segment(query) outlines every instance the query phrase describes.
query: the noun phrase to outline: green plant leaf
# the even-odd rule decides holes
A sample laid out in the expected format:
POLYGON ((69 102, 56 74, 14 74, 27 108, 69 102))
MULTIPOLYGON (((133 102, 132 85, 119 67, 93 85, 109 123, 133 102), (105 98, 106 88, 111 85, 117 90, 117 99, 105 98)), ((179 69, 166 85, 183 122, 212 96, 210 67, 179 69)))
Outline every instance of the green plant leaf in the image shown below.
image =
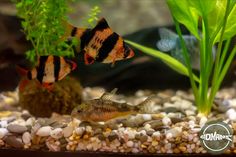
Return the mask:
POLYGON ((168 0, 167 3, 171 11, 174 18, 182 24, 186 26, 193 35, 199 39, 198 28, 198 20, 199 16, 197 14, 196 10, 195 10, 190 7, 189 6, 189 0, 168 0))
POLYGON ((217 1, 215 0, 189 0, 188 3, 189 3, 189 7, 190 7, 194 8, 199 15, 203 17, 204 16, 206 16, 215 8, 216 4, 217 1))
MULTIPOLYGON (((231 4, 232 9, 231 10, 228 17, 226 26, 223 37, 224 40, 228 39, 236 35, 236 4, 234 0, 231 4)), ((218 31, 220 32, 216 35, 218 36, 216 37, 214 42, 218 42, 220 38, 221 31, 218 31)), ((223 8, 222 6, 222 13, 223 11, 222 19, 224 18, 224 14, 226 5, 226 2, 223 8)))
MULTIPOLYGON (((155 50, 151 48, 146 47, 139 44, 135 43, 131 41, 125 40, 127 43, 138 49, 147 54, 155 57, 160 59, 167 65, 174 70, 180 73, 181 74, 188 76, 189 76, 189 74, 186 66, 184 65, 176 59, 172 57, 169 55, 157 50, 155 50)), ((195 75, 194 76, 194 80, 198 82, 199 82, 199 78, 195 75)))

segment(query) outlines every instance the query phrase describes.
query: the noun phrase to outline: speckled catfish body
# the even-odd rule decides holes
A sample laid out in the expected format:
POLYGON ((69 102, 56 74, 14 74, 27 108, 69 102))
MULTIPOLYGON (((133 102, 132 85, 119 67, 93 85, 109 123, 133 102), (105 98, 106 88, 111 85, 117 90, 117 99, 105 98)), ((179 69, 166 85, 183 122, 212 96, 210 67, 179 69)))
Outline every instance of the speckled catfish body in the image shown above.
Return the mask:
POLYGON ((72 112, 72 117, 74 117, 78 118, 83 121, 88 121, 95 122, 104 121, 104 122, 112 119, 129 115, 134 114, 141 113, 143 108, 149 100, 149 98, 148 98, 143 102, 136 106, 132 106, 126 103, 122 103, 116 102, 111 100, 111 93, 104 93, 100 98, 91 100, 88 100, 76 107, 72 112))

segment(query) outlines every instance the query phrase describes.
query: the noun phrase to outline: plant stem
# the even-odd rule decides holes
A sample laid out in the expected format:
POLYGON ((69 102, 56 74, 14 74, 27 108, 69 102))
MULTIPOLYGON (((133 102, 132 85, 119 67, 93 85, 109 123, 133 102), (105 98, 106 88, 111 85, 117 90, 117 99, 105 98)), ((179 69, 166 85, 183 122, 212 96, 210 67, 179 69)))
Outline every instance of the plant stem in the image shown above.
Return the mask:
MULTIPOLYGON (((212 82, 212 86, 210 94, 208 101, 208 108, 211 108, 212 103, 216 93, 217 92, 222 81, 219 80, 219 76, 221 72, 222 74, 221 67, 220 63, 224 61, 220 61, 225 59, 224 58, 220 58, 222 50, 223 41, 223 37, 225 29, 227 23, 227 19, 229 14, 229 9, 230 3, 229 1, 225 2, 227 3, 225 14, 223 21, 223 25, 220 36, 220 41, 218 45, 216 56, 214 69, 212 82)), ((227 63, 229 60, 230 59, 227 59, 227 63)), ((224 57, 226 54, 226 52, 224 51, 225 52, 224 57)))
POLYGON ((186 46, 184 41, 180 27, 178 21, 174 18, 173 17, 176 28, 176 30, 180 38, 181 47, 183 48, 183 52, 182 52, 184 56, 189 75, 190 81, 193 91, 196 101, 197 103, 199 99, 198 100, 199 95, 198 97, 197 87, 193 77, 193 72, 191 66, 190 60, 186 46))

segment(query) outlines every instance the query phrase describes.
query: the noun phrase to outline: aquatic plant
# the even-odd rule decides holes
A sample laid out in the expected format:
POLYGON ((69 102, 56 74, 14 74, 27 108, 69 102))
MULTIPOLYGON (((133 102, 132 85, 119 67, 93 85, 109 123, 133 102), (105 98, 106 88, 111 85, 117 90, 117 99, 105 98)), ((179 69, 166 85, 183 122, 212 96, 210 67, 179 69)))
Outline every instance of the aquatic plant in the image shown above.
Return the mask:
POLYGON ((65 33, 65 29, 63 22, 67 20, 66 14, 69 10, 68 1, 66 0, 56 0, 58 1, 50 0, 42 0, 38 1, 30 0, 13 0, 16 4, 17 11, 18 16, 22 18, 22 24, 23 30, 26 35, 27 40, 28 40, 33 44, 33 49, 29 50, 26 54, 28 59, 35 63, 36 59, 36 55, 49 55, 49 54, 61 56, 73 56, 73 50, 72 46, 76 44, 76 40, 72 40, 72 43, 68 43, 66 39, 61 39, 61 36, 65 33))
POLYGON ((175 23, 177 32, 180 38, 180 43, 183 50, 182 52, 186 63, 186 66, 174 58, 157 50, 151 49, 135 43, 128 41, 127 42, 136 48, 146 53, 161 59, 164 62, 175 70, 189 77, 195 99, 195 102, 198 108, 199 113, 206 115, 210 113, 214 98, 227 72, 236 52, 236 45, 229 53, 229 46, 232 38, 236 33, 236 0, 184 0, 179 1, 173 0, 167 0, 167 2, 175 23), (182 23, 198 40, 200 47, 200 68, 199 75, 194 74, 191 64, 189 53, 186 47, 180 27, 182 23), (217 46, 216 57, 211 53, 214 46, 217 46), (200 25, 200 31, 198 30, 200 25))

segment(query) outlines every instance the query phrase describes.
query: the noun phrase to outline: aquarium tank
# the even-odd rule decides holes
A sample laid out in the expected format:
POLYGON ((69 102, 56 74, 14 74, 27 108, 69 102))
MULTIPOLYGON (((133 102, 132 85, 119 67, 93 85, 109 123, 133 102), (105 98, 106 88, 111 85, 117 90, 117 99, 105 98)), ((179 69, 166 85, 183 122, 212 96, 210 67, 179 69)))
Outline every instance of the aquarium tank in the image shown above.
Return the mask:
POLYGON ((121 0, 37 0, 5 0, 0 2, 0 156, 13 156, 19 154, 26 156, 40 155, 47 156, 134 156, 181 156, 185 155, 194 156, 203 156, 216 155, 235 156, 236 152, 236 46, 236 0, 147 0, 143 1, 131 0, 127 1, 121 0))

